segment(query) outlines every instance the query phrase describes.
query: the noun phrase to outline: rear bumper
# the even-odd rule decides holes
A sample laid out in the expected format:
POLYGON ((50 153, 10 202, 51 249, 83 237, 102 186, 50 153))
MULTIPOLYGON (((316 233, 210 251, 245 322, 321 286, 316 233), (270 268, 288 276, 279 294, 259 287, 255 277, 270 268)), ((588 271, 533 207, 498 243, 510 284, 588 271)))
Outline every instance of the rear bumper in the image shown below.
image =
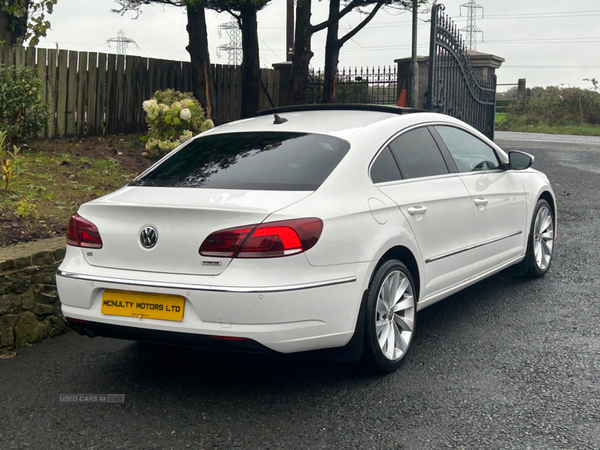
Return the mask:
POLYGON ((108 324, 104 323, 78 320, 73 320, 67 317, 70 326, 81 335, 92 337, 102 336, 121 339, 198 348, 210 350, 227 351, 236 351, 254 353, 271 353, 271 350, 255 341, 248 339, 229 339, 221 337, 187 333, 173 332, 108 324))
POLYGON ((85 334, 224 350, 259 351, 271 350, 286 353, 345 346, 354 334, 363 289, 363 278, 349 273, 367 272, 368 265, 359 264, 354 266, 341 277, 336 267, 336 277, 316 282, 306 282, 284 286, 236 286, 228 287, 172 282, 165 280, 144 280, 115 276, 79 274, 60 270, 57 274, 57 285, 64 315, 72 320, 73 328, 85 334), (106 289, 177 295, 185 298, 184 315, 182 322, 109 315, 101 313, 102 295, 106 289), (244 340, 230 340, 226 338, 239 338, 244 340))

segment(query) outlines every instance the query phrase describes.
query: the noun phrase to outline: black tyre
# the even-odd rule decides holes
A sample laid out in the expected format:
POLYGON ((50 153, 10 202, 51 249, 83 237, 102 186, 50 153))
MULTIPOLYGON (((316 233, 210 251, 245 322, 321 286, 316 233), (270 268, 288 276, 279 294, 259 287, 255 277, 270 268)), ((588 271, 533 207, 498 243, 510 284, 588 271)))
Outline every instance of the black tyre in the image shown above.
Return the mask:
POLYGON ((364 362, 377 371, 387 373, 395 370, 399 367, 409 348, 414 335, 416 320, 416 290, 411 274, 405 265, 397 260, 388 260, 376 272, 371 283, 366 303, 364 355, 364 362))
POLYGON ((554 247, 554 217, 552 209, 549 203, 543 199, 539 199, 534 210, 529 236, 527 252, 528 268, 527 274, 532 277, 537 278, 544 276, 550 266, 552 259, 554 247))

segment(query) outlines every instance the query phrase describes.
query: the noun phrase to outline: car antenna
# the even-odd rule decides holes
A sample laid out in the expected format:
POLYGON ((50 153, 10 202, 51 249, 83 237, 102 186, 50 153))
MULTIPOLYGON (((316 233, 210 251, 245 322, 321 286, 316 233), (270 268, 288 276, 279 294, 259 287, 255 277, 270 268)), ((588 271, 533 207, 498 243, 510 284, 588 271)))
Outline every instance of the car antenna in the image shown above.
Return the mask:
POLYGON ((280 117, 278 114, 274 114, 274 124, 282 124, 288 121, 288 119, 280 117))

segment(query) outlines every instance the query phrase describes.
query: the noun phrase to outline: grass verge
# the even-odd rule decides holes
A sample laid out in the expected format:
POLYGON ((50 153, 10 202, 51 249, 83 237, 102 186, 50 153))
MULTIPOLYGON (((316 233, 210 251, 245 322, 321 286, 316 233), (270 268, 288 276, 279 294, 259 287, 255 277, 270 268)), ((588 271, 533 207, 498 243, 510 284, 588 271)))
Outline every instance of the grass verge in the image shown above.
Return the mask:
POLYGON ((150 164, 150 160, 141 156, 143 148, 134 138, 113 136, 105 138, 88 138, 84 140, 61 140, 32 142, 29 149, 23 149, 14 169, 16 176, 9 182, 9 190, 0 189, 0 246, 64 234, 69 218, 78 209, 81 204, 111 192, 125 185, 150 164))
POLYGON ((600 126, 587 124, 579 125, 554 125, 544 124, 526 125, 508 124, 505 122, 496 121, 496 130, 501 131, 526 132, 552 134, 574 135, 589 136, 600 136, 600 126))

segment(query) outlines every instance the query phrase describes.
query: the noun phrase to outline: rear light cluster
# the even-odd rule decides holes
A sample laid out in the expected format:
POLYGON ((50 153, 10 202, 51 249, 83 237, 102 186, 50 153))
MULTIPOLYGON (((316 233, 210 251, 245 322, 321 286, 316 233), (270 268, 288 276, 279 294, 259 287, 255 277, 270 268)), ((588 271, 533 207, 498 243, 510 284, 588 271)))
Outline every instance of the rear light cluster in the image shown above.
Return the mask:
POLYGON ((97 227, 92 223, 83 218, 77 214, 74 214, 70 219, 67 231, 67 244, 72 246, 97 249, 102 248, 103 244, 97 227))
POLYGON ((315 218, 307 218, 244 226, 218 231, 208 236, 199 249, 199 253, 204 256, 236 258, 253 258, 276 257, 291 255, 303 252, 313 247, 317 242, 323 230, 323 223, 321 219, 315 218))

